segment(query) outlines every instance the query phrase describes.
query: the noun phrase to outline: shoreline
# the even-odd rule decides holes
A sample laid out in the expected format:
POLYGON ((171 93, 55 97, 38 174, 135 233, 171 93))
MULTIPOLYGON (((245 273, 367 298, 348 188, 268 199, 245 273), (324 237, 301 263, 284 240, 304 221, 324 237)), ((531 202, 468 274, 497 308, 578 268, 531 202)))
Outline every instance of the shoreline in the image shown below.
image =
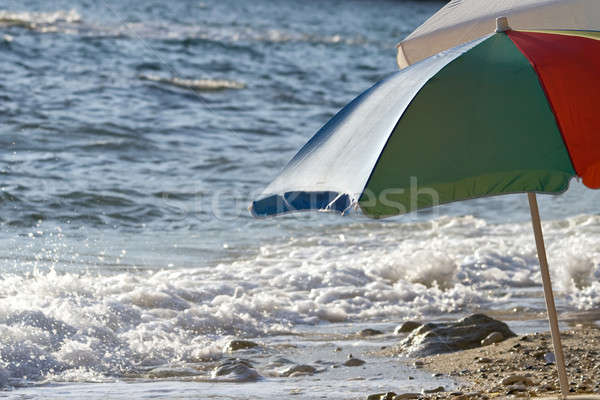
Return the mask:
MULTIPOLYGON (((435 376, 447 376, 457 381, 457 389, 435 393, 422 393, 417 397, 428 399, 447 399, 460 400, 490 398, 515 397, 533 397, 554 396, 560 393, 557 373, 553 358, 552 342, 549 332, 520 335, 491 345, 450 353, 408 359, 407 363, 430 372, 435 376)), ((571 394, 600 394, 600 328, 579 325, 574 329, 565 330, 561 333, 571 394)), ((384 352, 389 356, 401 355, 395 347, 384 352)), ((405 397, 395 396, 399 398, 418 398, 407 395, 405 397)))

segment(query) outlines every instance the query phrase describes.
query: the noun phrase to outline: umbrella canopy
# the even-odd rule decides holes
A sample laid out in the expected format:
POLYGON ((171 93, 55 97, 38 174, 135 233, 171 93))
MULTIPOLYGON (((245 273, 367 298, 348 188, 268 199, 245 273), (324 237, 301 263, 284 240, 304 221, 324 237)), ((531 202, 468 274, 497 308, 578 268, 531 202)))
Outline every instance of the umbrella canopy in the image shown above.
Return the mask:
POLYGON ((397 61, 399 66, 403 68, 441 51, 475 39, 487 33, 498 15, 508 16, 514 29, 529 29, 600 30, 600 1, 596 0, 452 0, 413 32, 398 45, 397 61))
POLYGON ((567 189, 571 178, 579 176, 588 187, 600 189, 600 33, 588 31, 528 31, 508 30, 487 35, 438 54, 390 76, 364 92, 332 118, 298 153, 251 207, 254 216, 266 216, 301 210, 335 211, 343 213, 358 205, 366 215, 377 218, 395 215, 454 201, 478 197, 519 192, 560 193, 567 189))
POLYGON ((562 396, 566 398, 569 388, 536 197, 536 193, 559 193, 567 189, 570 179, 579 176, 588 187, 600 189, 600 62, 600 32, 575 30, 518 31, 509 29, 506 18, 498 18, 496 32, 437 54, 388 77, 363 93, 332 118, 299 152, 250 208, 254 216, 266 216, 301 210, 333 211, 343 213, 354 207, 360 207, 366 215, 377 218, 400 214, 453 201, 507 193, 528 192, 531 214, 562 396))

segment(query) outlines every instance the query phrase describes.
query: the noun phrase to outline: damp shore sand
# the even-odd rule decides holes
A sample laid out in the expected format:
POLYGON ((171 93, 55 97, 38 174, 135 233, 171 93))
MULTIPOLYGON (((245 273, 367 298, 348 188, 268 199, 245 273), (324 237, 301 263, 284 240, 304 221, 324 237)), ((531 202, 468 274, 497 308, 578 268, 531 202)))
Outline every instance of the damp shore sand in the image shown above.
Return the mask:
MULTIPOLYGON (((400 389, 395 396, 387 396, 391 399, 398 398, 452 399, 457 400, 492 398, 521 397, 545 397, 558 395, 560 390, 550 334, 545 332, 517 336, 498 343, 478 348, 408 360, 410 364, 431 372, 433 376, 449 376, 457 382, 457 388, 444 390, 437 393, 421 393, 412 397, 407 392, 403 398, 400 389)), ((578 326, 577 328, 561 332, 570 386, 570 394, 600 394, 600 329, 588 326, 578 326)), ((386 355, 400 355, 397 349, 392 348, 385 351, 386 355)))

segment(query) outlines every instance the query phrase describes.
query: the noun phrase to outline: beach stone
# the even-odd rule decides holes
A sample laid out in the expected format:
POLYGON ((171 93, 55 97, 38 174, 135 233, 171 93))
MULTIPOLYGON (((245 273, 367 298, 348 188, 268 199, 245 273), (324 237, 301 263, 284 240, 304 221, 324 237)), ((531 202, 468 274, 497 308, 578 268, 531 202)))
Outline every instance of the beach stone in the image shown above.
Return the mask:
POLYGON ((366 362, 363 360, 356 358, 352 358, 354 357, 350 358, 343 363, 344 366, 351 367, 361 366, 365 364, 366 362))
POLYGON ((548 352, 544 354, 544 359, 547 364, 553 364, 556 362, 555 357, 553 352, 548 352))
POLYGON ((415 399, 417 399, 421 396, 420 395, 419 393, 404 393, 402 394, 397 395, 392 399, 395 400, 396 400, 415 399))
POLYGON ((307 375, 311 375, 315 373, 317 369, 309 365, 295 365, 286 369, 280 373, 280 376, 287 377, 293 377, 307 375))
POLYGON ((481 341, 481 346, 486 346, 503 341, 504 337, 502 333, 498 332, 492 332, 481 341))
POLYGON ((427 394, 436 393, 445 392, 445 388, 443 386, 439 386, 439 387, 432 389, 427 390, 423 390, 423 393, 427 394))
POLYGON ((396 395, 394 392, 389 392, 385 393, 381 393, 369 395, 367 398, 367 400, 393 400, 396 395))
POLYGON ((421 326, 421 323, 414 321, 406 321, 400 325, 395 329, 394 333, 397 335, 403 333, 409 333, 421 326))
POLYGON ((226 349, 227 351, 232 352, 234 351, 248 349, 253 348, 258 346, 258 344, 254 342, 245 340, 233 340, 227 344, 226 349))
POLYGON ((277 368, 287 365, 293 364, 293 362, 283 357, 277 357, 269 362, 265 367, 270 369, 277 368))
POLYGON ((381 331, 376 329, 366 328, 368 329, 364 329, 359 332, 359 336, 363 337, 367 337, 379 335, 383 334, 384 332, 381 331))
POLYGON ((262 378, 252 366, 250 362, 246 360, 234 359, 229 359, 224 361, 213 370, 211 375, 213 379, 222 378, 233 381, 240 382, 252 382, 260 380, 262 378))
POLYGON ((492 333, 495 332, 501 333, 504 339, 516 336, 508 327, 505 323, 494 319, 482 314, 474 314, 454 322, 436 323, 427 323, 414 330, 403 340, 399 343, 399 349, 404 353, 410 357, 423 357, 432 355, 457 351, 479 347, 482 340, 492 333))
POLYGON ((522 384, 528 386, 533 386, 534 384, 533 382, 529 377, 521 375, 513 374, 502 379, 501 384, 504 386, 510 386, 516 384, 522 384))
POLYGON ((520 384, 514 384, 516 385, 512 385, 507 388, 507 395, 509 395, 522 392, 526 392, 528 391, 528 387, 526 385, 520 384))

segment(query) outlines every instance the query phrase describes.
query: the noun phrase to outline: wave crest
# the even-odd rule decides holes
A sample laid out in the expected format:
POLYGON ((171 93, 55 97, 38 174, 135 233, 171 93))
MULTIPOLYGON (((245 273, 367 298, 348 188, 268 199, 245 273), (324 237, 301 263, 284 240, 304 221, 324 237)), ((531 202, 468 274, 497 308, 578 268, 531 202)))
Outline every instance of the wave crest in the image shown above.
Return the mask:
POLYGON ((75 24, 79 23, 83 20, 76 10, 72 9, 68 11, 62 10, 51 12, 13 12, 6 10, 0 10, 0 27, 9 27, 14 26, 42 32, 48 32, 57 31, 60 26, 66 24, 75 24))
POLYGON ((191 90, 200 91, 218 91, 230 89, 244 89, 246 85, 240 82, 230 80, 218 79, 187 79, 175 77, 173 78, 165 78, 154 75, 139 75, 140 80, 150 81, 191 90))

